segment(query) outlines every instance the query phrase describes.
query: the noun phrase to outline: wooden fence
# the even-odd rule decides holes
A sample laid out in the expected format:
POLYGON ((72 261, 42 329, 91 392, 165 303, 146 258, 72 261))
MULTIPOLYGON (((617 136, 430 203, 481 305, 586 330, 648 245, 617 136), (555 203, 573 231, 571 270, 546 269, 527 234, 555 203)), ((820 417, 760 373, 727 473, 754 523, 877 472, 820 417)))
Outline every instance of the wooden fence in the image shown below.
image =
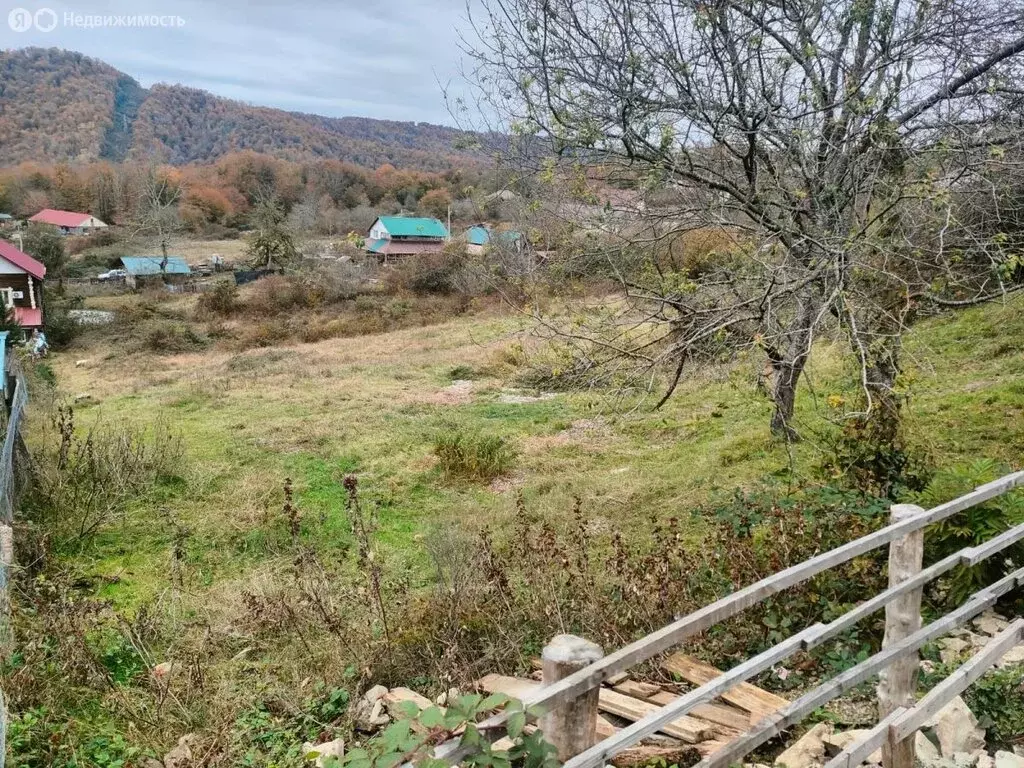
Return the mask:
MULTIPOLYGON (((13 532, 14 512, 21 484, 21 473, 26 468, 20 458, 28 457, 21 432, 28 395, 24 374, 17 359, 7 354, 6 343, 7 332, 0 332, 0 389, 3 395, 4 408, 2 412, 6 415, 5 433, 0 454, 0 652, 5 658, 12 650, 13 638, 10 621, 9 573, 13 563, 13 532)), ((4 768, 6 753, 6 701, 0 690, 0 768, 4 768)))
MULTIPOLYGON (((920 609, 923 585, 958 566, 973 566, 1024 538, 1024 524, 1011 528, 983 544, 965 548, 923 569, 924 528, 1024 485, 1024 472, 1016 472, 927 511, 912 505, 895 505, 889 526, 786 569, 719 600, 605 656, 595 659, 582 652, 579 663, 544 664, 544 687, 523 700, 528 707, 544 710, 545 736, 557 746, 567 768, 600 768, 615 756, 679 718, 800 651, 813 650, 884 607, 887 617, 882 650, 761 720, 749 730, 704 758, 696 768, 725 768, 794 725, 831 700, 879 674, 879 696, 882 719, 868 734, 835 757, 826 768, 851 768, 882 746, 885 768, 914 768, 914 733, 937 711, 972 683, 1024 636, 1024 620, 1015 622, 917 704, 913 693, 921 648, 993 606, 1001 596, 1024 584, 1024 567, 972 595, 961 607, 922 627, 920 609), (889 587, 831 622, 812 625, 594 744, 596 708, 590 704, 602 683, 778 593, 883 545, 889 545, 889 587)), ((453 740, 435 749, 435 756, 454 764, 472 753, 453 740)), ((499 713, 481 724, 481 732, 500 735, 507 716, 499 713)))

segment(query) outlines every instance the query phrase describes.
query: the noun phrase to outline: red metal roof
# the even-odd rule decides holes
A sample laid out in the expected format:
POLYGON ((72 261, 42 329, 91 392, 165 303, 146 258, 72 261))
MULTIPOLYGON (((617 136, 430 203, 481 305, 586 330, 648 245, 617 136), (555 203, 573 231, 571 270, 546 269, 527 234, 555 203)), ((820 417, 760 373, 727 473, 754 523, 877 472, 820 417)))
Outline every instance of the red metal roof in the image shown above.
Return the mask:
POLYGON ((24 328, 41 328, 43 325, 42 309, 34 308, 14 307, 14 316, 17 323, 24 328))
POLYGON ((41 280, 45 277, 46 269, 45 265, 28 255, 24 253, 11 244, 3 240, 0 240, 0 257, 36 278, 41 280))
POLYGON ((61 227, 75 228, 85 225, 92 218, 89 214, 49 209, 43 209, 28 220, 31 222, 43 223, 61 227))

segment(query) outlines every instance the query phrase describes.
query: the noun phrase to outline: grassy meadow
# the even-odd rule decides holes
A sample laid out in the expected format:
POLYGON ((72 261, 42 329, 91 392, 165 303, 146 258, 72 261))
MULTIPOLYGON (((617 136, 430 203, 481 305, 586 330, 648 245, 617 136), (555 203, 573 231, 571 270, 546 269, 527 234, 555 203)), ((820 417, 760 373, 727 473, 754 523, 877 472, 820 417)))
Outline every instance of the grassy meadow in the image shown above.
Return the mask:
MULTIPOLYGON (((516 385, 521 371, 546 352, 525 318, 497 306, 484 306, 446 321, 376 334, 240 350, 213 337, 205 347, 178 353, 131 351, 108 329, 90 330, 68 351, 51 354, 35 386, 31 440, 34 449, 55 438, 49 421, 56 403, 72 403, 79 433, 94 425, 164 427, 182 440, 176 469, 92 537, 64 546, 56 558, 83 597, 100 601, 127 623, 158 613, 173 626, 147 642, 141 629, 132 635, 127 677, 145 689, 148 667, 172 658, 202 665, 202 707, 161 708, 116 686, 82 703, 63 736, 69 744, 98 731, 157 755, 184 732, 201 731, 222 749, 259 701, 285 702, 269 712, 287 720, 322 683, 353 687, 373 671, 353 669, 344 652, 320 650, 318 637, 271 639, 246 629, 256 604, 296 567, 296 542, 316 553, 319 563, 340 563, 331 578, 355 577, 344 555, 356 546, 343 479, 353 474, 378 526, 373 537, 377 555, 412 590, 434 582, 439 571, 437 541, 458 530, 512 538, 523 510, 561 532, 573 527, 577 502, 588 529, 644 538, 651 520, 683 517, 696 508, 766 484, 786 488, 829 481, 820 468, 831 454, 844 408, 856 399, 856 378, 840 341, 818 343, 796 411, 803 441, 788 447, 770 438, 770 403, 755 387, 762 361, 754 357, 694 372, 660 411, 651 411, 653 400, 622 399, 607 391, 539 393, 516 385), (440 437, 453 434, 501 437, 515 457, 495 479, 467 479, 446 475, 434 451, 440 437), (285 482, 291 487, 294 522, 288 521, 285 482)), ((983 457, 1018 466, 1024 447, 1024 301, 1017 299, 923 321, 905 346, 908 440, 937 467, 983 457)), ((432 670, 424 670, 412 683, 433 694, 446 683, 432 670)), ((135 297, 97 297, 87 307, 124 309, 135 297)), ((689 546, 701 548, 701 520, 690 520, 684 532, 689 546)), ((176 297, 172 307, 189 314, 196 297, 176 297)), ((363 609, 373 598, 357 588, 349 596, 363 609)))

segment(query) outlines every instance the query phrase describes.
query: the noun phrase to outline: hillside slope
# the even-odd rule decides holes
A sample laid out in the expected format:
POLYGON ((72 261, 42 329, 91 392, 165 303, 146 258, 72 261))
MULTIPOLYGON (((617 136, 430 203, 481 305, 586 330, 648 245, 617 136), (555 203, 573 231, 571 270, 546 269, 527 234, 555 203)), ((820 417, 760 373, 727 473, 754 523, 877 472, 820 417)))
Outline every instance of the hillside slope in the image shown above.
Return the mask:
POLYGON ((213 160, 235 150, 250 149, 294 160, 326 156, 374 168, 384 163, 427 170, 442 170, 480 157, 464 148, 475 137, 455 129, 423 123, 387 121, 364 118, 331 118, 245 104, 184 86, 159 84, 144 90, 133 78, 102 62, 77 53, 54 49, 31 48, 0 52, 0 156, 6 164, 28 161, 42 162, 149 159, 178 164, 213 160))

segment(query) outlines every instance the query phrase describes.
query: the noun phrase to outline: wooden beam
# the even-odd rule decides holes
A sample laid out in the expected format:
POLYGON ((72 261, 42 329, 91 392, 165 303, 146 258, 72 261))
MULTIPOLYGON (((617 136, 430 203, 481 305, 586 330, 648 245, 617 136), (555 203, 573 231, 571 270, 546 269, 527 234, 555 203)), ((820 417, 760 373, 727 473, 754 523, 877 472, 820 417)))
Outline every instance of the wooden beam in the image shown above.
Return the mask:
MULTIPOLYGON (((896 709, 910 707, 914 705, 919 663, 918 653, 914 652, 897 658, 879 673, 880 680, 877 689, 880 716, 883 720, 896 709)), ((886 622, 882 648, 893 645, 921 629, 921 606, 923 587, 917 587, 888 604, 886 608, 886 622)), ((895 587, 917 575, 922 570, 924 549, 924 529, 918 529, 890 543, 888 576, 890 587, 895 587)), ((915 768, 915 745, 913 739, 893 741, 891 732, 882 747, 883 768, 915 768)), ((891 514, 893 522, 917 516, 924 511, 920 506, 907 504, 892 506, 891 514)))
MULTIPOLYGON (((741 682, 720 694, 723 700, 750 713, 758 720, 776 711, 790 703, 786 699, 771 693, 749 683, 741 682)), ((720 677, 724 673, 714 667, 683 653, 677 653, 662 662, 662 668, 696 685, 703 685, 720 677)))
POLYGON ((856 742, 849 745, 826 764, 825 768, 855 768, 863 763, 889 739, 891 725, 908 710, 901 707, 892 712, 878 723, 856 742))
POLYGON ((1024 640, 1024 619, 1018 619, 988 642, 983 649, 973 656, 927 694, 914 706, 897 719, 892 728, 896 739, 908 739, 954 698, 975 682, 1012 648, 1024 640))
MULTIPOLYGON (((912 635, 845 671, 832 680, 812 690, 779 712, 762 721, 758 727, 699 764, 697 768, 715 768, 737 762, 748 753, 795 724, 808 714, 834 698, 869 679, 896 659, 918 650, 925 644, 945 634, 951 629, 978 615, 995 604, 999 597, 1020 585, 1024 578, 1024 567, 979 592, 966 603, 946 616, 928 625, 912 635)), ((582 768, 581 756, 565 765, 575 768, 582 768)), ((626 728, 615 739, 626 733, 626 728)))
MULTIPOLYGON (((613 690, 602 688, 600 692, 599 703, 601 710, 618 716, 633 722, 640 720, 654 712, 661 711, 658 705, 621 694, 613 690)), ((661 724, 658 730, 665 734, 682 740, 687 743, 694 744, 714 737, 714 730, 711 725, 684 715, 661 724)))
MULTIPOLYGON (((528 706, 547 706, 573 698, 594 685, 619 675, 633 666, 661 653, 689 637, 733 616, 764 599, 805 581, 832 567, 846 562, 908 533, 945 519, 1024 484, 1024 470, 980 486, 964 496, 937 506, 921 515, 899 522, 791 567, 737 591, 642 638, 606 656, 600 661, 537 693, 525 702, 528 706)), ((812 647, 849 625, 844 618, 825 627, 817 625, 804 631, 802 641, 806 647, 812 647)), ((682 697, 668 708, 677 714, 717 696, 701 697, 707 690, 718 686, 710 684, 682 697)), ((435 757, 452 763, 470 752, 455 742, 449 742, 435 749, 435 757)), ((634 741, 619 744, 619 750, 638 742, 652 723, 669 714, 645 719, 623 730, 620 735, 630 731, 634 741)), ((507 720, 508 714, 499 713, 480 724, 484 729, 499 726, 507 720)), ((864 611, 863 616, 881 607, 897 595, 889 594, 884 601, 874 600, 874 607, 864 611)), ((776 654, 778 646, 759 656, 761 661, 776 654)), ((750 677, 767 667, 747 667, 750 677)))
MULTIPOLYGON (((538 726, 548 742, 556 748, 558 759, 563 762, 594 745, 596 738, 596 726, 598 714, 598 686, 573 700, 553 707, 538 717, 538 726)), ((593 642, 574 635, 563 634, 555 637, 543 648, 542 655, 543 685, 551 685, 603 657, 603 649, 593 642)))
MULTIPOLYGON (((741 732, 751 725, 751 714, 735 707, 721 704, 702 704, 693 708, 690 713, 696 718, 714 724, 718 735, 734 735, 737 731, 741 732), (724 728, 729 733, 722 733, 724 728)), ((613 687, 616 692, 663 706, 674 702, 680 694, 664 691, 659 685, 633 681, 627 681, 613 687)))
MULTIPOLYGON (((696 705, 690 712, 694 717, 704 720, 731 731, 743 731, 751 725, 751 716, 742 710, 728 705, 713 703, 696 705)), ((660 706, 665 706, 674 702, 678 699, 679 695, 662 691, 647 699, 660 706)))
MULTIPOLYGON (((511 697, 522 700, 535 693, 543 687, 542 683, 532 680, 495 674, 489 674, 476 681, 475 686, 478 689, 487 693, 504 693, 511 697)), ((597 718, 597 736, 602 739, 609 738, 620 730, 607 719, 599 714, 597 718)))
POLYGON ((786 657, 802 646, 803 641, 802 634, 818 630, 817 624, 731 669, 719 677, 692 691, 679 697, 669 704, 622 730, 612 738, 599 743, 594 747, 565 764, 565 768, 595 768, 604 764, 608 757, 638 742, 660 728, 662 724, 691 710, 699 704, 706 703, 715 698, 738 681, 746 679, 768 668, 779 659, 786 657))
MULTIPOLYGON (((737 591, 646 636, 607 655, 603 659, 558 683, 545 689, 527 703, 531 706, 544 706, 571 699, 598 683, 602 683, 613 675, 626 670, 739 613, 749 607, 784 590, 808 580, 822 572, 886 544, 910 532, 920 529, 996 497, 1024 483, 1024 470, 980 486, 964 496, 937 506, 921 515, 891 525, 786 569, 737 591)), ((505 715, 499 715, 485 725, 492 725, 505 720, 505 715)))
POLYGON ((614 690, 625 695, 641 699, 649 699, 662 691, 661 686, 649 683, 641 682, 631 680, 627 680, 612 686, 614 690))

